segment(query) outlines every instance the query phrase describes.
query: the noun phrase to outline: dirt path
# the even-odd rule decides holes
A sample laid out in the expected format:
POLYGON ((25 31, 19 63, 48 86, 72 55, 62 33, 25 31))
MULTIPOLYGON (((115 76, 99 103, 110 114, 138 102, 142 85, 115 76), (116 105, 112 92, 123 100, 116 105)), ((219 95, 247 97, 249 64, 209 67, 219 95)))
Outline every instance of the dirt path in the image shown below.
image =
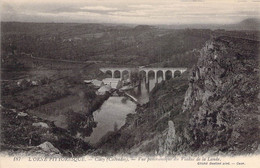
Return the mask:
POLYGON ((31 54, 26 54, 26 55, 31 57, 33 59, 43 60, 50 61, 66 62, 69 63, 81 63, 79 64, 93 63, 97 64, 98 63, 102 63, 105 61, 79 61, 67 60, 53 59, 49 58, 35 57, 31 54))

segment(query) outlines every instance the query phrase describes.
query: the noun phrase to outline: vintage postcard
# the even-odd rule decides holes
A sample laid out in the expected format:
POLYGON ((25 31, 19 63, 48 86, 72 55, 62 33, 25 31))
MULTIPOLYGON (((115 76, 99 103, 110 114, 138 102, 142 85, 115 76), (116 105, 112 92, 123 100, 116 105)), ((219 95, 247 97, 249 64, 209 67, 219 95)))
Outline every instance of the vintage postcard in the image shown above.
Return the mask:
POLYGON ((72 0, 1 0, 1 100, 0 104, 1 118, 1 141, 0 168, 17 167, 159 167, 242 167, 259 167, 260 151, 260 89, 259 80, 260 68, 259 64, 260 34, 260 0, 254 0, 72 0))

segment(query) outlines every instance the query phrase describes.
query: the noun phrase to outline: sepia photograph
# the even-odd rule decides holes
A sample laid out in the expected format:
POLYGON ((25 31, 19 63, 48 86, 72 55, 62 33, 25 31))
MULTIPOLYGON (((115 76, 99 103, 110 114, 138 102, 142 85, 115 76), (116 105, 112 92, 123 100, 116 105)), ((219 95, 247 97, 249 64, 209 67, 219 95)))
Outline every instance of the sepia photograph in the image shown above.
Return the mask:
POLYGON ((1 32, 1 69, 0 124, 0 168, 13 167, 87 167, 186 167, 258 167, 260 156, 260 56, 260 0, 52 0, 1 0, 1 32))

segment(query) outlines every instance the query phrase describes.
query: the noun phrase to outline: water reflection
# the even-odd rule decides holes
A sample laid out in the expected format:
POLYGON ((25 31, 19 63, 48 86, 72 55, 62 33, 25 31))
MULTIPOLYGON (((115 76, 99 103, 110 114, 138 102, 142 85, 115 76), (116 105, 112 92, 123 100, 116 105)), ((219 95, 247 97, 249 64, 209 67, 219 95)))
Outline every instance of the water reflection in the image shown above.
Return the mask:
MULTIPOLYGON (((92 129, 94 130, 93 131, 90 137, 86 137, 85 140, 89 141, 92 145, 98 142, 106 133, 110 131, 114 131, 122 127, 125 123, 126 116, 130 113, 134 113, 136 108, 136 104, 129 100, 128 98, 124 97, 111 97, 106 101, 105 101, 101 108, 93 113, 94 117, 94 121, 97 122, 97 127, 92 129)), ((149 92, 155 87, 156 83, 156 79, 153 77, 149 77, 149 81, 146 81, 144 77, 138 86, 131 90, 127 91, 130 95, 134 96, 138 101, 141 104, 147 103, 149 100, 149 92)), ((162 80, 162 78, 160 75, 157 80, 159 84, 162 80)))
POLYGON ((131 101, 126 99, 123 97, 111 97, 106 101, 105 101, 101 108, 93 113, 94 117, 94 121, 97 122, 97 127, 93 129, 93 131, 90 137, 84 138, 92 144, 94 144, 98 142, 107 132, 112 131, 121 127, 125 124, 126 115, 130 113, 134 113, 136 108, 136 104, 131 101))
MULTIPOLYGON (((146 82, 145 78, 141 78, 143 79, 141 80, 139 85, 133 89, 129 91, 128 92, 128 93, 136 98, 140 104, 144 104, 148 102, 149 100, 149 92, 155 87, 156 83, 156 79, 154 78, 149 78, 149 80, 150 81, 146 82)), ((158 80, 158 84, 159 83, 162 81, 162 77, 160 75, 157 80, 158 80)))

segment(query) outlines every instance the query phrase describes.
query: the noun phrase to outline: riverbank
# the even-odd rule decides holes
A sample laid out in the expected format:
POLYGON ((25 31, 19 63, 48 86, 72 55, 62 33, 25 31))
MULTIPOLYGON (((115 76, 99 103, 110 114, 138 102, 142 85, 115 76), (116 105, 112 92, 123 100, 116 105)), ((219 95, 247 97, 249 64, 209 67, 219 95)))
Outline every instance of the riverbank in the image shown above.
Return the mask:
POLYGON ((103 78, 102 74, 99 74, 99 64, 84 64, 65 62, 49 62, 46 60, 41 60, 25 57, 19 54, 15 54, 11 57, 17 61, 10 61, 3 66, 5 69, 3 77, 6 81, 1 81, 1 121, 1 149, 12 152, 19 151, 29 151, 46 142, 50 142, 53 146, 59 150, 61 155, 68 156, 84 154, 93 147, 83 140, 83 137, 91 134, 93 129, 96 125, 92 115, 94 111, 98 109, 109 96, 108 94, 102 95, 95 95, 95 87, 89 87, 84 84, 82 80, 94 77, 97 78, 103 78))
POLYGON ((18 108, 6 108, 2 105, 2 116, 3 122, 1 126, 1 145, 2 149, 17 150, 21 149, 26 150, 34 146, 40 145, 46 141, 51 142, 59 151, 60 149, 62 155, 68 155, 68 150, 75 155, 80 155, 92 148, 89 144, 83 141, 84 137, 90 135, 96 125, 96 123, 93 118, 93 112, 100 108, 104 101, 109 98, 109 94, 107 94, 100 96, 95 95, 95 89, 91 88, 81 88, 81 95, 70 95, 50 103, 40 105, 33 109, 25 108, 21 110, 18 108), (35 128, 32 123, 38 123, 40 122, 48 125, 48 129, 40 127, 35 128), (81 146, 81 150, 77 151, 78 147, 77 146, 78 142, 84 144, 87 148, 81 146), (67 146, 58 143, 67 143, 66 141, 71 142, 68 148, 67 146), (19 117, 18 114, 22 114, 26 117, 19 117), (67 106, 69 110, 65 110, 67 106), (30 130, 34 130, 30 134, 30 130), (65 135, 68 137, 64 139, 65 135), (64 107, 61 110, 60 107, 64 107), (77 106, 81 106, 81 108, 77 106))

